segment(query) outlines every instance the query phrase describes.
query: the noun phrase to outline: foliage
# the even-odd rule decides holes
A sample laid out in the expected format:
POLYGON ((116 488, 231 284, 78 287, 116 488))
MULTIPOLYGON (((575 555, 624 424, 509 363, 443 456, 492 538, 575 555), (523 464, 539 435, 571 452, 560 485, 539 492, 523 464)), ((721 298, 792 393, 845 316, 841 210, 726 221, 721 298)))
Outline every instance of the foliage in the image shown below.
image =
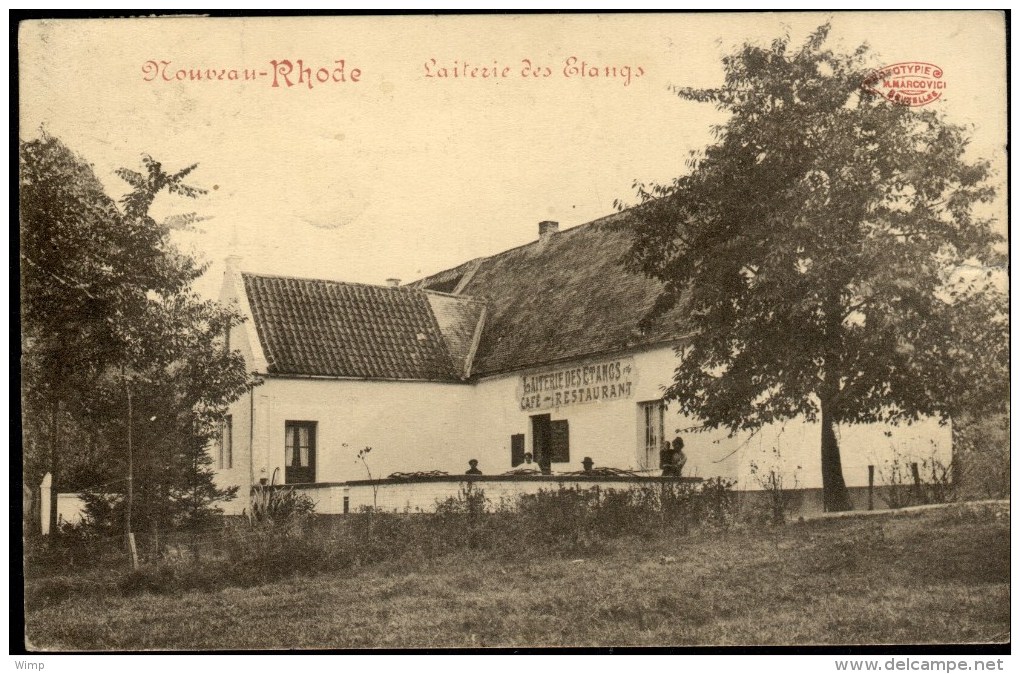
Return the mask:
MULTIPOLYGON (((789 516, 797 507, 802 496, 796 491, 798 487, 798 477, 796 471, 791 477, 789 482, 784 474, 781 448, 777 445, 769 450, 772 457, 769 462, 760 464, 756 461, 750 461, 750 474, 761 489, 766 499, 766 519, 773 524, 784 524, 789 516)), ((795 470, 799 471, 801 467, 797 466, 795 470)))
POLYGON ((249 508, 245 511, 250 525, 261 524, 276 524, 303 517, 313 514, 315 509, 315 502, 308 496, 292 487, 260 484, 252 487, 249 508))
MULTIPOLYGON (((372 450, 372 447, 367 446, 357 452, 357 461, 361 462, 370 481, 374 479, 367 459, 372 450)), ((378 496, 379 484, 372 484, 373 496, 373 510, 378 509, 378 496)), ((346 443, 344 443, 343 447, 347 447, 346 443)))
MULTIPOLYGON (((253 490, 253 505, 248 525, 221 526, 176 537, 176 543, 163 546, 181 551, 178 555, 147 555, 142 568, 121 579, 119 587, 125 593, 171 593, 192 589, 206 590, 233 585, 256 585, 296 575, 345 572, 385 563, 404 564, 409 569, 450 554, 490 554, 505 560, 526 560, 548 556, 593 557, 610 553, 618 540, 628 537, 654 539, 669 534, 722 533, 734 524, 734 496, 731 483, 723 480, 695 484, 675 480, 627 489, 548 488, 494 504, 476 484, 466 480, 457 495, 438 503, 434 513, 401 514, 381 512, 374 508, 333 518, 310 517, 310 501, 293 498, 291 489, 267 486, 253 490)), ((78 567, 94 567, 100 560, 123 559, 122 538, 94 525, 99 519, 82 526, 79 533, 93 543, 77 547, 79 558, 30 558, 33 577, 78 567)), ((140 549, 151 549, 152 539, 139 544, 140 549)))
POLYGON ((953 478, 953 467, 942 462, 934 455, 923 458, 920 462, 908 461, 894 449, 893 458, 879 468, 879 475, 883 485, 877 491, 888 508, 895 509, 919 505, 955 502, 958 497, 958 489, 953 478))
POLYGON ((53 137, 44 133, 39 139, 19 142, 19 201, 22 332, 22 367, 25 479, 33 488, 47 471, 53 473, 54 493, 80 480, 89 485, 99 477, 94 471, 97 446, 89 426, 96 414, 96 385, 110 367, 120 364, 127 342, 124 326, 144 316, 150 291, 169 292, 198 273, 189 260, 170 254, 171 246, 164 232, 123 215, 104 190, 89 164, 53 137))
POLYGON ((123 168, 119 173, 132 187, 120 207, 106 194, 89 164, 45 133, 39 139, 20 142, 20 179, 26 478, 34 485, 46 470, 54 474, 53 499, 58 491, 126 491, 128 437, 134 446, 134 523, 153 528, 200 525, 216 512, 215 501, 231 498, 235 490, 215 487, 207 446, 218 437, 227 405, 255 383, 245 371, 242 356, 225 348, 223 335, 241 320, 238 314, 199 298, 190 288, 206 267, 178 250, 171 240, 172 223, 157 223, 147 212, 161 191, 192 198, 204 192, 183 182, 196 166, 169 174, 153 158, 143 155, 144 174, 123 168))
POLYGON ((913 492, 908 465, 898 453, 894 453, 893 458, 887 461, 878 469, 879 477, 883 487, 878 490, 880 497, 889 509, 898 509, 913 505, 913 492))
MULTIPOLYGON (((229 567, 210 564, 181 566, 163 576, 151 567, 142 569, 156 587, 128 597, 114 578, 81 575, 31 580, 26 590, 26 636, 35 648, 69 650, 431 648, 563 646, 604 648, 608 644, 663 646, 832 644, 1001 642, 1010 635, 1010 526, 1008 505, 980 508, 962 504, 916 514, 815 520, 767 531, 753 529, 733 534, 685 537, 668 532, 657 538, 627 540, 599 558, 546 556, 539 558, 462 550, 430 560, 413 548, 370 567, 347 564, 338 551, 329 572, 298 582, 289 580, 222 592, 206 591, 209 580, 232 585, 229 567)), ((301 546, 299 566, 306 566, 320 539, 335 545, 328 527, 301 546)))
POLYGON ((448 497, 444 500, 436 503, 435 512, 440 515, 457 515, 461 514, 476 515, 487 511, 490 502, 485 493, 484 489, 477 487, 473 481, 469 480, 461 483, 457 495, 448 497))
POLYGON ((680 412, 701 418, 706 428, 751 429, 798 416, 822 423, 822 470, 827 510, 849 509, 834 425, 848 423, 909 422, 925 415, 948 416, 970 399, 1002 405, 1008 361, 1004 302, 989 286, 994 266, 1004 263, 1002 239, 975 207, 994 198, 988 161, 967 159, 968 131, 945 120, 935 108, 912 109, 890 103, 861 87, 869 71, 866 45, 846 54, 827 48, 828 24, 817 29, 798 50, 783 36, 765 47, 749 44, 723 59, 726 83, 718 89, 676 88, 675 93, 686 101, 712 104, 730 118, 713 131, 718 141, 688 161, 691 172, 664 185, 638 186, 637 236, 627 258, 631 268, 664 282, 650 318, 682 302, 694 334, 678 352, 682 359, 666 397, 678 401, 680 412))
POLYGON ((953 465, 956 470, 955 479, 963 497, 970 499, 1001 499, 1010 497, 1010 463, 1009 412, 977 416, 965 415, 954 419, 954 454, 953 465))
POLYGON ((922 482, 919 486, 919 494, 924 504, 948 503, 956 501, 958 497, 958 489, 953 479, 954 470, 952 464, 948 465, 934 457, 923 459, 919 468, 922 482))
POLYGON ((47 544, 39 538, 26 538, 25 561, 26 569, 37 575, 57 571, 66 573, 72 571, 78 572, 87 569, 100 568, 114 560, 124 559, 115 542, 103 529, 92 522, 87 520, 76 523, 60 522, 58 544, 47 544))

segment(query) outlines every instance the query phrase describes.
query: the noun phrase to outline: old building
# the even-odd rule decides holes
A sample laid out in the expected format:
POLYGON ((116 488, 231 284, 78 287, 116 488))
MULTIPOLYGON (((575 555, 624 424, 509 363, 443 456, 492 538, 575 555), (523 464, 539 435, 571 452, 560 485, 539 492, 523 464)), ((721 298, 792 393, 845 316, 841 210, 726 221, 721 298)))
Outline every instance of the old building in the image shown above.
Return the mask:
MULTIPOLYGON (((221 445, 215 448, 219 481, 245 488, 260 481, 299 483, 320 491, 326 509, 339 510, 338 491, 353 482, 400 473, 439 471, 461 476, 474 458, 485 476, 501 474, 520 464, 528 451, 549 474, 581 470, 581 460, 650 476, 658 475, 661 442, 682 434, 688 459, 683 475, 735 479, 740 489, 759 489, 758 476, 775 471, 787 485, 811 490, 821 487, 818 425, 796 420, 731 437, 722 431, 696 432, 698 422, 680 416, 661 400, 686 334, 682 310, 674 309, 643 330, 639 325, 660 290, 656 281, 627 272, 620 263, 630 238, 627 212, 560 232, 555 222, 541 222, 537 241, 489 257, 476 259, 403 286, 396 282, 381 286, 265 275, 238 270, 238 260, 229 259, 221 299, 235 303, 248 320, 229 337, 265 382, 232 406, 221 445), (373 450, 363 462, 357 453, 367 446, 373 450)), ((889 468, 894 460, 949 459, 951 430, 931 420, 904 427, 852 426, 840 428, 844 473, 851 488, 868 485, 868 466, 889 468)), ((242 498, 228 507, 237 512, 246 505, 242 498)), ((427 489, 413 498, 429 500, 427 489)))

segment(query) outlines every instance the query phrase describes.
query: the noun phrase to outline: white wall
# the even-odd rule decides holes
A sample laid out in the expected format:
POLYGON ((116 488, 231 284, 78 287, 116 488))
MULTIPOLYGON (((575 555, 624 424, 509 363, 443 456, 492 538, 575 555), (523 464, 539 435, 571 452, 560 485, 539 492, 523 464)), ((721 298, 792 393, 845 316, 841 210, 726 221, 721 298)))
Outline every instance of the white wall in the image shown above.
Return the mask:
MULTIPOLYGON (((676 357, 672 348, 665 347, 632 354, 636 374, 630 398, 571 405, 549 410, 521 411, 519 401, 520 375, 490 378, 477 383, 477 400, 479 417, 477 446, 490 451, 477 457, 485 473, 498 473, 510 469, 510 434, 524 433, 526 449, 532 451, 530 415, 549 412, 552 419, 568 419, 570 427, 570 464, 553 464, 554 471, 580 470, 582 458, 590 455, 596 466, 640 471, 639 452, 643 445, 644 429, 638 403, 659 399, 672 380, 676 357)), ((683 475, 707 478, 720 476, 737 482, 738 489, 761 489, 761 485, 752 473, 752 463, 757 465, 759 472, 778 471, 790 487, 817 488, 822 486, 820 466, 820 425, 796 419, 730 437, 725 430, 695 431, 699 423, 677 413, 675 403, 664 418, 664 436, 671 440, 678 430, 683 438, 688 459, 683 475)), ((867 486, 867 465, 876 465, 876 483, 880 484, 883 471, 888 474, 892 461, 898 457, 901 463, 936 458, 948 466, 952 453, 951 427, 930 418, 911 425, 893 426, 879 424, 837 427, 844 473, 848 486, 867 486)), ((540 373, 571 366, 567 364, 534 371, 540 373)))
POLYGON ((502 506, 515 507, 521 495, 563 489, 594 489, 624 491, 658 486, 657 480, 640 483, 630 480, 574 480, 570 479, 509 477, 501 480, 484 479, 471 482, 467 480, 393 482, 376 485, 368 484, 336 485, 313 485, 297 487, 298 491, 308 496, 316 504, 315 512, 319 514, 340 514, 344 512, 344 498, 348 499, 348 511, 354 514, 365 508, 376 508, 385 512, 410 513, 435 513, 438 504, 449 498, 460 498, 467 487, 483 493, 490 511, 502 506))
POLYGON ((457 473, 467 469, 467 460, 475 454, 471 441, 477 421, 473 411, 473 387, 469 385, 398 381, 372 381, 321 379, 290 379, 266 377, 263 385, 254 389, 254 436, 249 453, 248 417, 249 398, 245 396, 231 407, 234 420, 234 469, 217 471, 218 485, 236 484, 242 486, 237 500, 224 505, 225 511, 236 515, 247 505, 249 466, 256 482, 263 478, 284 483, 285 427, 286 421, 311 421, 316 423, 316 482, 338 482, 368 478, 366 467, 356 456, 366 446, 373 448, 366 458, 372 477, 381 478, 395 472, 442 470, 457 473))
MULTIPOLYGON (((477 384, 478 412, 485 421, 478 427, 480 447, 497 448, 495 452, 478 457, 484 471, 498 473, 511 469, 510 435, 524 432, 526 451, 533 449, 530 416, 549 412, 553 420, 568 419, 570 435, 570 463, 552 465, 554 471, 580 471, 583 458, 589 455, 596 466, 638 471, 648 468, 641 462, 644 446, 644 423, 639 404, 660 399, 673 374, 675 358, 673 350, 667 347, 635 353, 626 360, 634 366, 630 397, 537 410, 522 410, 520 404, 520 374, 486 379, 477 384)), ((689 429, 697 424, 667 409, 664 425, 665 439, 672 439, 679 428, 684 439, 688 461, 683 474, 702 477, 733 473, 735 462, 724 459, 737 444, 722 430, 694 434, 689 429)), ((576 362, 532 371, 539 373, 606 360, 576 362)), ((652 468, 658 473, 657 454, 652 468)))
MULTIPOLYGON (((524 433, 526 452, 533 449, 530 416, 549 413, 552 420, 569 420, 570 461, 552 464, 553 472, 580 471, 582 458, 591 456, 596 466, 639 471, 650 467, 642 464, 644 423, 638 403, 658 400, 671 381, 677 359, 671 347, 661 347, 624 355, 623 361, 632 368, 630 394, 626 397, 534 410, 522 409, 522 375, 538 375, 608 360, 590 359, 480 380, 473 384, 265 377, 264 384, 233 404, 233 468, 216 471, 218 485, 240 485, 239 498, 223 506, 227 513, 239 513, 247 506, 249 486, 260 479, 284 481, 284 425, 287 420, 317 422, 316 482, 341 482, 369 477, 356 453, 367 445, 373 448, 366 461, 375 479, 397 472, 440 471, 462 475, 470 458, 478 459, 481 471, 488 476, 511 470, 510 436, 524 433)), ((793 420, 731 437, 724 431, 696 432, 697 423, 678 414, 674 405, 663 420, 666 439, 682 434, 688 459, 683 475, 708 478, 720 476, 737 482, 737 489, 760 489, 751 465, 766 473, 777 469, 787 485, 808 488, 821 487, 819 425, 793 420)), ((905 463, 936 457, 948 466, 952 454, 951 428, 929 420, 909 426, 845 426, 838 429, 847 486, 867 486, 867 465, 875 465, 878 484, 897 456, 905 463)), ((221 300, 234 303, 250 320, 231 332, 231 347, 241 350, 252 370, 264 371, 265 364, 237 276, 226 274, 221 300)))
MULTIPOLYGON (((78 493, 58 493, 57 498, 57 519, 58 525, 64 522, 75 524, 82 522, 85 515, 85 502, 78 493)), ((50 506, 50 489, 51 481, 50 476, 48 472, 41 486, 41 507, 39 512, 41 524, 40 530, 43 535, 49 534, 50 524, 49 520, 50 506)))

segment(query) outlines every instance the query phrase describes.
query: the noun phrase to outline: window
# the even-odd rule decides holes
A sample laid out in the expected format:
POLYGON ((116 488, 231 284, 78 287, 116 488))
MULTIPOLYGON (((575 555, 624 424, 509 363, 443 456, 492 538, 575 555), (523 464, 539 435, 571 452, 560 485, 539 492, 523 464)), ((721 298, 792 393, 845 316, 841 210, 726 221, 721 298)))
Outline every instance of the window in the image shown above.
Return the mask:
POLYGON ((661 400, 639 403, 639 411, 640 421, 643 425, 643 442, 639 444, 638 453, 638 465, 640 470, 651 470, 659 467, 659 454, 664 438, 664 415, 665 403, 661 400))
POLYGON ((316 422, 300 421, 286 421, 285 426, 285 480, 287 484, 298 483, 307 483, 315 481, 316 422))
POLYGON ((227 415, 224 420, 221 431, 221 436, 219 446, 218 468, 223 469, 228 469, 232 468, 232 444, 233 440, 232 421, 232 415, 227 415))
POLYGON ((551 461, 555 463, 569 463, 570 459, 569 444, 569 424, 567 420, 557 420, 550 423, 550 439, 551 461))

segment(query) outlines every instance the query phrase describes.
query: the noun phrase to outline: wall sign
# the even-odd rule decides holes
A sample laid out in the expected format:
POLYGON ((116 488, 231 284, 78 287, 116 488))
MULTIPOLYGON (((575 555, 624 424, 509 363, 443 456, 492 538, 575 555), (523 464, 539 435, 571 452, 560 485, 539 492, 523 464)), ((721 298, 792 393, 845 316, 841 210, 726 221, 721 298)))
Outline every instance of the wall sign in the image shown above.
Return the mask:
POLYGON ((631 357, 607 360, 521 376, 518 385, 518 398, 521 411, 540 410, 630 398, 636 381, 636 371, 631 357))

